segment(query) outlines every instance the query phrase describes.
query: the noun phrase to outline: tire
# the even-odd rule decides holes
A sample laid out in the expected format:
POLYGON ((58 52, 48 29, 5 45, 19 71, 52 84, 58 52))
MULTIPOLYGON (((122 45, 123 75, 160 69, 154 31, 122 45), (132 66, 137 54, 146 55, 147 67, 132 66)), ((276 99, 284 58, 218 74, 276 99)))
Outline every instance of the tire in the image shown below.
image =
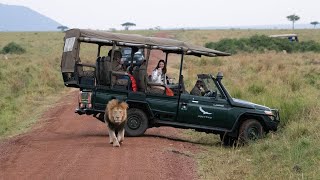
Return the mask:
POLYGON ((237 138, 229 136, 230 135, 224 134, 220 134, 220 139, 223 145, 228 146, 232 146, 236 145, 237 139, 237 138))
POLYGON ((127 136, 140 136, 144 134, 144 133, 148 127, 148 119, 146 115, 142 110, 134 108, 129 108, 128 111, 127 118, 127 122, 125 125, 125 132, 127 136))
POLYGON ((263 137, 264 133, 263 127, 261 124, 261 123, 254 119, 247 119, 249 120, 245 120, 241 125, 239 131, 239 143, 244 144, 251 142, 249 141, 254 141, 263 137))

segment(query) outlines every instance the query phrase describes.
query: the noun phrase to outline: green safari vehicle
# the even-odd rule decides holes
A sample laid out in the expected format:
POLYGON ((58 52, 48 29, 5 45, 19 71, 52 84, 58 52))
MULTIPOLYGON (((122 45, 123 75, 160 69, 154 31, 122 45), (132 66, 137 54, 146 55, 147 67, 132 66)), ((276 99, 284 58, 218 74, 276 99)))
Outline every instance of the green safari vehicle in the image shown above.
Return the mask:
POLYGON ((61 64, 61 71, 65 86, 79 88, 79 103, 75 112, 81 115, 91 115, 104 123, 103 118, 107 102, 112 99, 118 99, 129 103, 128 119, 125 129, 127 136, 141 136, 148 128, 166 126, 188 129, 193 129, 197 131, 218 134, 224 144, 232 144, 237 141, 246 142, 260 138, 270 131, 276 131, 280 120, 279 111, 275 109, 238 99, 232 98, 222 83, 223 75, 220 71, 216 76, 200 73, 195 77, 188 78, 202 81, 205 92, 199 96, 188 93, 184 86, 184 77, 189 75, 184 73, 183 63, 186 56, 197 57, 206 56, 210 57, 223 56, 229 56, 230 54, 172 39, 106 32, 93 30, 71 29, 66 32, 61 64), (139 66, 129 65, 128 69, 115 71, 113 67, 115 53, 122 48, 131 48, 131 58, 133 59, 135 53, 143 49, 145 61, 139 66), (176 70, 170 73, 172 77, 166 76, 165 83, 153 83, 149 77, 154 67, 150 67, 153 61, 157 63, 159 59, 165 59, 165 65, 168 70, 171 61, 176 70))

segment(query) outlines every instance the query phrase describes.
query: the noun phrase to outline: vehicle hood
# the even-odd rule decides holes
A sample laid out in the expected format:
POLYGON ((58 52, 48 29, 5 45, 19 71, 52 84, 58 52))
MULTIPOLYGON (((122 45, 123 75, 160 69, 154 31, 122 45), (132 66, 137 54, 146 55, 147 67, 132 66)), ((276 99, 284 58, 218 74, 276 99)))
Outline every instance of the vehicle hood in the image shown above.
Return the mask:
POLYGON ((243 107, 248 108, 252 108, 262 110, 270 110, 270 108, 262 105, 257 104, 247 101, 242 100, 240 99, 232 98, 235 106, 243 107))

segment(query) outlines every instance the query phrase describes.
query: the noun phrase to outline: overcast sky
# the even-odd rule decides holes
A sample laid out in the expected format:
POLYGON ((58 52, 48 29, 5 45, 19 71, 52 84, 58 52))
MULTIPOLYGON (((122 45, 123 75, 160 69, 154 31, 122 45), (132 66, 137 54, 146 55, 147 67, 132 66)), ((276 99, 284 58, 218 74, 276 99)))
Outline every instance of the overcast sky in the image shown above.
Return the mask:
POLYGON ((109 1, 105 0, 54 0, 50 1, 46 0, 0 0, 0 3, 11 5, 20 5, 28 7, 58 22, 71 28, 107 29, 112 28, 121 29, 120 23, 128 22, 132 22, 136 24, 138 29, 146 28, 150 28, 158 26, 165 28, 225 26, 269 25, 276 24, 287 24, 291 23, 285 17, 292 14, 300 16, 299 24, 308 24, 312 21, 320 21, 320 0, 160 0, 156 1, 148 0, 113 0, 109 1))

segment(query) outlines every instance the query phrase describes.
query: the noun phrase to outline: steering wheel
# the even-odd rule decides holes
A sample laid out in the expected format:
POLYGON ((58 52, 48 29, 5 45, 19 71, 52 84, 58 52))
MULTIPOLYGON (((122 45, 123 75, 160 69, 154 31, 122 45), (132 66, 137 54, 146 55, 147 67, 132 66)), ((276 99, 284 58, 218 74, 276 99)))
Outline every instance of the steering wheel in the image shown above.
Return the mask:
POLYGON ((206 97, 215 97, 217 93, 218 92, 214 91, 208 90, 210 91, 206 91, 204 95, 206 97))
POLYGON ((207 90, 203 96, 207 97, 211 97, 210 96, 212 92, 213 91, 208 90, 208 92, 207 90))

